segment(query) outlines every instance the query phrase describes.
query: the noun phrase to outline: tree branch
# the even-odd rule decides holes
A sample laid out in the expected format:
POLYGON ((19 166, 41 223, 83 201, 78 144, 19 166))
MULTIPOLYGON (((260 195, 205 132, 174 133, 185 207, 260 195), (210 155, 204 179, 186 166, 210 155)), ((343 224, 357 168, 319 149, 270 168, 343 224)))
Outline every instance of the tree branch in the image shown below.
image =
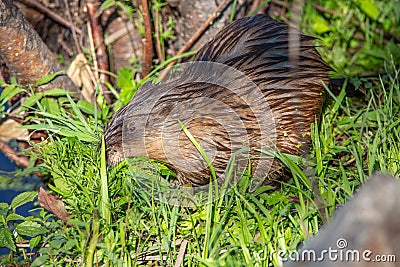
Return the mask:
MULTIPOLYGON (((198 39, 203 33, 212 23, 220 14, 225 7, 228 1, 229 0, 223 0, 214 12, 207 20, 197 31, 187 42, 178 52, 176 55, 180 55, 187 51, 198 39)), ((170 62, 166 68, 161 73, 159 77, 160 80, 164 79, 165 77, 168 73, 170 69, 176 62, 176 60, 171 62, 170 62)))
POLYGON ((111 98, 110 93, 105 84, 109 82, 109 77, 107 73, 109 72, 109 66, 107 50, 106 49, 103 38, 103 32, 98 20, 96 13, 100 4, 97 0, 87 0, 86 6, 92 33, 95 49, 97 61, 97 66, 99 70, 99 77, 101 84, 102 93, 105 99, 107 104, 111 104, 111 98))
POLYGON ((82 33, 81 29, 75 27, 75 25, 65 19, 48 8, 44 6, 39 2, 34 0, 17 0, 20 2, 32 7, 45 14, 52 19, 62 25, 80 34, 82 33))

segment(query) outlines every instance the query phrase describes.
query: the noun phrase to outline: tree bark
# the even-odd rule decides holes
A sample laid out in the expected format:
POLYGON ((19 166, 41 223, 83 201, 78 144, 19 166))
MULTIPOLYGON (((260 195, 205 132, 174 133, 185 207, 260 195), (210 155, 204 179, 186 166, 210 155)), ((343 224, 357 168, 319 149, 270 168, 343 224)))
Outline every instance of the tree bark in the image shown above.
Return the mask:
MULTIPOLYGON (((56 72, 62 70, 55 55, 49 49, 29 23, 25 19, 19 9, 15 6, 11 0, 0 0, 0 54, 13 75, 15 75, 19 83, 25 85, 34 84, 42 77, 56 72)), ((78 89, 72 81, 67 75, 60 75, 49 83, 40 87, 40 90, 45 90, 53 88, 63 88, 70 91, 74 91, 80 94, 78 89)))

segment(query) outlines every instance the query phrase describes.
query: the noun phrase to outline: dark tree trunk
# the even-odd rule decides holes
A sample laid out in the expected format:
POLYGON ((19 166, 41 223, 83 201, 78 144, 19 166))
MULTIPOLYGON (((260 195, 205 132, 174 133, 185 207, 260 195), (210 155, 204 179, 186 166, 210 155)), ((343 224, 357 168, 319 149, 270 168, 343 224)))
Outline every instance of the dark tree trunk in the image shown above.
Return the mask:
MULTIPOLYGON (((13 75, 17 77, 18 82, 24 85, 34 84, 42 77, 56 72, 62 69, 56 57, 49 49, 29 23, 25 19, 19 9, 15 6, 11 0, 0 0, 0 54, 13 75)), ((70 91, 80 92, 79 90, 67 75, 61 75, 39 89, 44 90, 54 88, 63 88, 70 91)))

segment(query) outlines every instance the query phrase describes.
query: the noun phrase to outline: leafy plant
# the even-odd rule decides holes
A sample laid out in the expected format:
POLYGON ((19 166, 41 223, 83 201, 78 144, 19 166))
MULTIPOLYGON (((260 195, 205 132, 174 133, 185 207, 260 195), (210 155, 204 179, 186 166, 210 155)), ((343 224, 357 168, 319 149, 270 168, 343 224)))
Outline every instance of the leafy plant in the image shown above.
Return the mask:
POLYGON ((50 216, 45 214, 42 210, 41 214, 42 218, 37 218, 32 216, 24 217, 17 213, 17 208, 29 202, 31 202, 37 197, 37 192, 23 192, 15 197, 10 204, 4 203, 0 203, 0 247, 8 248, 13 253, 20 253, 26 256, 27 248, 31 251, 39 246, 42 242, 42 240, 48 232, 45 222, 50 216), (29 243, 28 247, 24 246, 23 243, 29 243), (29 236, 30 240, 27 240, 29 236))

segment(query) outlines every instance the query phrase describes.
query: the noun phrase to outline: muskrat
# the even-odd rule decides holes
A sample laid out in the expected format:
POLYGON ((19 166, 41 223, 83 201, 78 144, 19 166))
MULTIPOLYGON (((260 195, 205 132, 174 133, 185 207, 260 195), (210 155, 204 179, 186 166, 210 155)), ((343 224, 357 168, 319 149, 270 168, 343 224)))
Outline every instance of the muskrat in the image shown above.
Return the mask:
MULTIPOLYGON (((127 157, 144 156, 165 162, 177 173, 179 183, 199 186, 207 184, 210 179, 210 171, 208 165, 180 125, 179 120, 183 123, 191 135, 198 141, 211 160, 217 176, 223 180, 226 167, 234 152, 244 146, 255 149, 246 156, 251 158, 252 169, 260 171, 253 176, 262 176, 266 182, 276 179, 283 180, 281 164, 277 161, 261 157, 260 149, 274 149, 272 142, 280 152, 297 155, 307 152, 310 144, 310 127, 318 116, 324 97, 323 83, 329 84, 328 74, 330 70, 313 45, 314 38, 284 24, 276 21, 265 15, 258 15, 237 20, 223 28, 216 36, 199 50, 192 63, 181 72, 175 72, 169 81, 158 84, 147 83, 140 88, 132 100, 115 114, 105 131, 105 138, 108 163, 115 165, 127 157), (238 76, 232 69, 243 74, 245 78, 238 76)), ((247 166, 248 160, 241 165, 242 169, 247 166)))

